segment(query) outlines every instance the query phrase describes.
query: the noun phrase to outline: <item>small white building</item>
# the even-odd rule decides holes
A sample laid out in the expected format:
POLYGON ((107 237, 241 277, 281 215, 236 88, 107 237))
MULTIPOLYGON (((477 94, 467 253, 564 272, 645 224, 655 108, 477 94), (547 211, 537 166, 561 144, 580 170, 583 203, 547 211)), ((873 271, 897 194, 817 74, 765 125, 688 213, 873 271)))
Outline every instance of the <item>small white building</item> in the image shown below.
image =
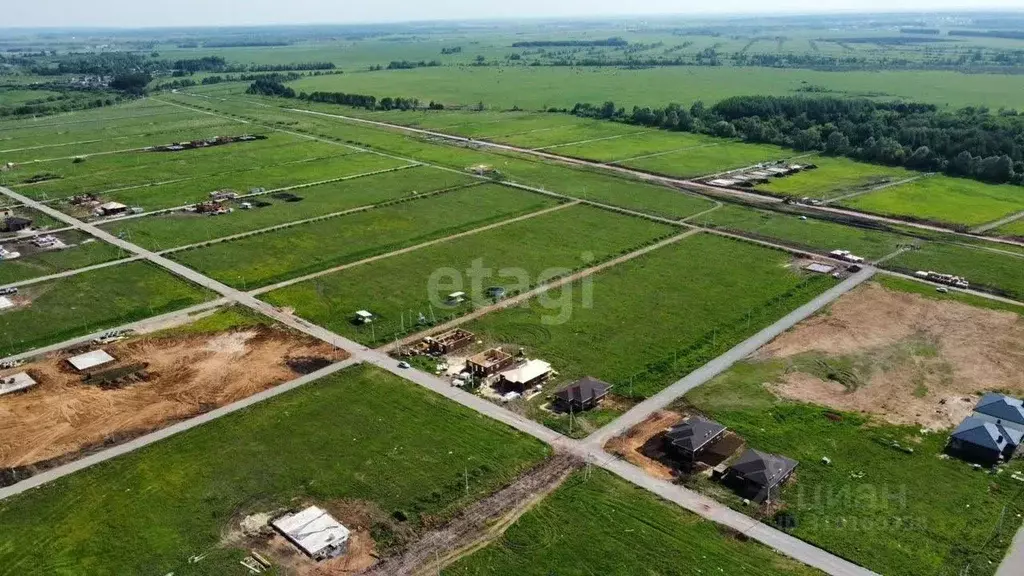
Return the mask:
POLYGON ((350 535, 350 531, 331 516, 325 511, 315 506, 311 506, 297 513, 283 516, 272 521, 271 525, 286 538, 310 557, 319 560, 337 557, 346 551, 350 535))
POLYGON ((68 359, 69 364, 77 370, 81 372, 112 362, 116 360, 104 350, 96 350, 87 353, 72 357, 68 359))
POLYGON ((553 371, 550 363, 541 360, 531 359, 515 368, 507 371, 501 372, 499 375, 500 382, 506 386, 525 390, 538 384, 548 377, 553 371))
POLYGON ((365 324, 373 322, 374 315, 368 311, 364 310, 360 310, 355 313, 355 319, 357 323, 365 324))
POLYGON ((0 395, 6 394, 29 388, 34 386, 38 383, 25 372, 21 372, 8 376, 0 378, 0 395))
POLYGON ((14 302, 5 296, 0 296, 0 310, 3 310, 11 308, 15 306, 14 302))
POLYGON ((467 296, 465 292, 460 291, 454 292, 448 295, 447 304, 452 305, 456 305, 461 303, 465 301, 467 296))
POLYGON ((118 202, 111 201, 100 205, 97 209, 100 215, 107 216, 122 214, 128 211, 128 206, 118 202))

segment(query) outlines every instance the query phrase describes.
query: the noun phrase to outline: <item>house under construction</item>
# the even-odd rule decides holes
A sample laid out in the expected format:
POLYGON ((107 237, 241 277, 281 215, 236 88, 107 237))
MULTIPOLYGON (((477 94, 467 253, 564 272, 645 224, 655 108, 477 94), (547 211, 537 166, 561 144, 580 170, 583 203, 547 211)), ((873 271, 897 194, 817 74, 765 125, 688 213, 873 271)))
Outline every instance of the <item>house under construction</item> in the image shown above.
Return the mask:
POLYGON ((466 347, 474 341, 475 335, 463 329, 457 328, 434 336, 429 336, 424 339, 424 342, 427 346, 427 352, 431 354, 442 355, 448 354, 466 347))
POLYGON ((493 348, 480 353, 473 356, 467 360, 466 366, 470 373, 474 377, 481 378, 490 376, 502 371, 511 366, 514 362, 514 356, 505 352, 500 348, 493 348))

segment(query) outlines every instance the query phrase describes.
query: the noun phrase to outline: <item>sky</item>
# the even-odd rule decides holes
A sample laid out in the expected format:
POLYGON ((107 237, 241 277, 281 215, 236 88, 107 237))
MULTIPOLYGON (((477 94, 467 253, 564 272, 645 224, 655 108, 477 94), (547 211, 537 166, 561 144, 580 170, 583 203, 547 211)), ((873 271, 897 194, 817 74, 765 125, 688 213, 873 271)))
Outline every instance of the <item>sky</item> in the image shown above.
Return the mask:
POLYGON ((713 2, 685 0, 645 0, 636 3, 619 0, 518 0, 511 2, 480 0, 391 0, 381 3, 358 0, 183 0, 164 1, 131 0, 11 0, 0 13, 0 27, 147 27, 256 25, 260 24, 355 23, 500 18, 565 17, 662 14, 695 15, 705 14, 781 12, 804 13, 827 11, 934 11, 949 9, 1024 9, 1024 0, 836 0, 717 0, 713 2))

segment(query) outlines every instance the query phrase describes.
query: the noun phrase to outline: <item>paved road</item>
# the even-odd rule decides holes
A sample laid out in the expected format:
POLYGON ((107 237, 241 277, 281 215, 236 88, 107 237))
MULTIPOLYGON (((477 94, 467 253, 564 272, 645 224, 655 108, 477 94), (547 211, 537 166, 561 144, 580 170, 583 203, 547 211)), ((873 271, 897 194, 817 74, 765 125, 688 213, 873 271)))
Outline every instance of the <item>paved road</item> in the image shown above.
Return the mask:
POLYGON ((782 333, 809 317, 870 278, 877 272, 872 266, 864 269, 791 312, 773 324, 651 397, 637 405, 614 421, 594 432, 583 441, 588 445, 600 449, 610 439, 623 433, 641 422, 656 411, 664 408, 672 402, 726 370, 734 364, 751 354, 782 333))
MULTIPOLYGON (((479 140, 438 132, 361 118, 302 109, 288 108, 293 112, 336 118, 350 122, 367 124, 389 129, 403 131, 469 144, 517 153, 537 156, 558 162, 583 166, 621 173, 636 179, 678 187, 718 197, 729 196, 742 199, 749 202, 768 203, 781 203, 782 199, 762 195, 728 188, 723 188, 689 180, 661 176, 626 168, 622 166, 578 159, 526 148, 479 140)), ((845 215, 871 221, 903 225, 916 228, 1000 243, 1024 246, 1024 242, 980 236, 968 233, 956 232, 946 228, 891 218, 860 212, 824 206, 806 206, 806 209, 845 215)))
POLYGON ((995 576, 1020 576, 1024 575, 1024 525, 1018 531, 1011 544, 1009 552, 1004 558, 997 571, 995 576))

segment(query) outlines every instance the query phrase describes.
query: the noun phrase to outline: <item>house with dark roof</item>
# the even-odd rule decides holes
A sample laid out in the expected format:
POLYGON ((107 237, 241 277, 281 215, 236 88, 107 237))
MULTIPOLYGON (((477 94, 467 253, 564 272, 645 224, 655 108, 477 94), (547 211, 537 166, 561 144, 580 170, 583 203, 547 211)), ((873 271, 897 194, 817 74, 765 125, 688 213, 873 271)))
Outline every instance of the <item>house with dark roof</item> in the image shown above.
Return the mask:
POLYGON ((556 409, 565 412, 579 412, 591 409, 596 406, 607 396, 613 385, 595 378, 587 376, 555 392, 553 396, 553 401, 556 409))
POLYGON ((664 436, 664 450, 667 455, 678 461, 685 463, 692 463, 705 450, 723 437, 728 428, 716 422, 701 417, 693 416, 669 429, 664 436))
POLYGON ((29 218, 11 215, 3 219, 3 224, 1 232, 16 232, 30 228, 33 221, 29 218))
POLYGON ((1024 437, 1024 431, 1012 427, 1008 427, 974 416, 969 416, 957 427, 951 435, 947 447, 949 453, 965 460, 981 464, 992 465, 1011 458, 1024 437))
POLYGON ((986 393, 975 406, 973 416, 981 420, 993 423, 1006 428, 1012 428, 1024 432, 1024 401, 998 393, 986 393))
POLYGON ((729 485, 742 496, 758 503, 769 502, 780 493, 782 484, 792 475, 799 462, 783 456, 767 453, 752 449, 748 449, 730 466, 722 479, 723 483, 729 485))

